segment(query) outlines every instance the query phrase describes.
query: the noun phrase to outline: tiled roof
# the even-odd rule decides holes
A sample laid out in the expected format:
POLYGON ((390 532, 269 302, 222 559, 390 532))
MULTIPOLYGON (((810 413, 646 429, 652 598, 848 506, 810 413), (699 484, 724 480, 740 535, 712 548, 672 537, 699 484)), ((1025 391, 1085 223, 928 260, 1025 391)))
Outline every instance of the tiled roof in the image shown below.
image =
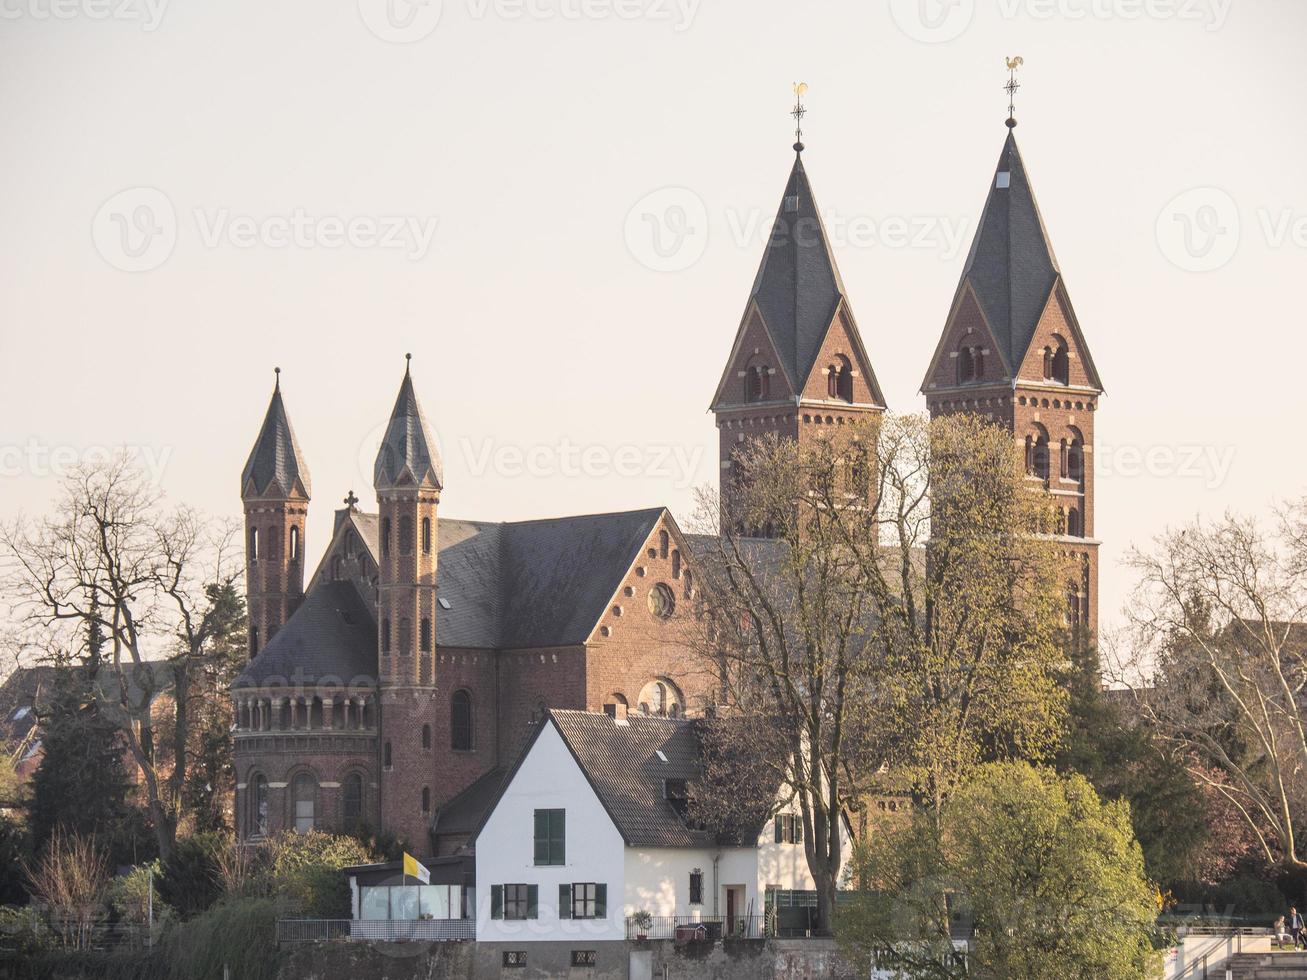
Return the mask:
POLYGON ((690 828, 665 797, 665 780, 694 781, 700 774, 700 741, 694 721, 633 715, 623 724, 605 714, 576 711, 553 710, 549 714, 627 845, 667 847, 711 846, 715 839, 711 833, 690 828))
POLYGON ((474 833, 481 823, 487 811, 497 799, 508 770, 502 767, 490 770, 450 800, 439 809, 433 832, 439 835, 458 835, 474 833))
POLYGON ((285 494, 300 492, 307 497, 311 491, 310 476, 285 409, 279 386, 274 391, 258 437, 242 472, 241 489, 242 496, 262 496, 273 490, 285 494))
POLYGON ((377 489, 399 486, 425 486, 440 489, 443 485, 443 469, 437 445, 418 402, 410 373, 406 372, 374 465, 374 485, 377 489))
POLYGON ((328 581, 320 584, 307 596, 300 607, 234 681, 232 688, 255 687, 271 683, 295 685, 331 680, 341 685, 374 679, 377 671, 375 618, 352 583, 328 581))

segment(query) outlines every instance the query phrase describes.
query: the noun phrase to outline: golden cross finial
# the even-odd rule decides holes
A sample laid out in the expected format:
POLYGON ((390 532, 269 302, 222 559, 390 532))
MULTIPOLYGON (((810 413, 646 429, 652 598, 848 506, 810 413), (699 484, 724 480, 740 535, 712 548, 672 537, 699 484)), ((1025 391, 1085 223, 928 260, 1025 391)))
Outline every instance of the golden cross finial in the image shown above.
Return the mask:
POLYGON ((801 101, 808 88, 807 82, 796 82, 793 86, 796 102, 791 114, 795 118, 796 124, 795 134, 796 138, 794 148, 796 152, 801 152, 804 148, 802 141, 802 120, 807 111, 801 101))
POLYGON ((1009 96, 1009 116, 1006 124, 1010 130, 1016 126, 1014 102, 1015 93, 1021 88, 1016 76, 1017 71, 1024 63, 1022 56, 1006 57, 1006 64, 1009 70, 1009 79, 1004 88, 1009 96))

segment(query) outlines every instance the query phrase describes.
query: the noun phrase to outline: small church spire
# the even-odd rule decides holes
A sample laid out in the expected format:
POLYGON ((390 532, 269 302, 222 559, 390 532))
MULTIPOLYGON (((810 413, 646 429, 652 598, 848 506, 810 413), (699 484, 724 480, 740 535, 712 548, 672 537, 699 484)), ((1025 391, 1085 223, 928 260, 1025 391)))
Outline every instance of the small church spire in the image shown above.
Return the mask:
POLYGON ((796 126, 795 133, 795 141, 793 148, 796 153, 801 153, 805 147, 802 141, 802 120, 807 111, 802 101, 808 87, 806 82, 795 82, 793 88, 796 99, 795 105, 790 114, 794 117, 796 126))
POLYGON ((1006 57, 1006 62, 1009 72, 1009 78, 1004 88, 1009 97, 1008 111, 1009 115, 1006 124, 1009 129, 1013 129, 1017 124, 1015 117, 1015 107, 1014 103, 1015 95, 1021 86, 1016 77, 1017 70, 1024 64, 1022 56, 1006 57))

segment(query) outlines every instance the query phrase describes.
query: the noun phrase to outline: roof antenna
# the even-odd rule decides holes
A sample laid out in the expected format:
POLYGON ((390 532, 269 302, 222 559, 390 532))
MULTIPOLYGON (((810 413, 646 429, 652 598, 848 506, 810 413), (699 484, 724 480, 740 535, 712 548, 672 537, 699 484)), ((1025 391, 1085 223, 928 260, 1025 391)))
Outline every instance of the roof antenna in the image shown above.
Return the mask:
POLYGON ((1015 95, 1021 86, 1016 77, 1017 70, 1023 65, 1024 59, 1020 56, 1006 58, 1006 64, 1009 70, 1009 79, 1004 88, 1010 98, 1008 107, 1009 115, 1005 125, 1011 130, 1016 126, 1014 101, 1015 95))
POLYGON ((279 366, 274 368, 275 378, 275 391, 279 392, 280 384, 280 376, 281 370, 279 366))
POLYGON ((410 366, 412 357, 411 353, 406 353, 405 357, 406 359, 406 377, 410 376, 410 366))
POLYGON ((795 136, 796 140, 793 149, 800 154, 805 148, 802 139, 802 120, 807 111, 801 101, 808 88, 807 82, 796 82, 793 86, 796 102, 794 107, 790 114, 794 117, 796 124, 795 136))

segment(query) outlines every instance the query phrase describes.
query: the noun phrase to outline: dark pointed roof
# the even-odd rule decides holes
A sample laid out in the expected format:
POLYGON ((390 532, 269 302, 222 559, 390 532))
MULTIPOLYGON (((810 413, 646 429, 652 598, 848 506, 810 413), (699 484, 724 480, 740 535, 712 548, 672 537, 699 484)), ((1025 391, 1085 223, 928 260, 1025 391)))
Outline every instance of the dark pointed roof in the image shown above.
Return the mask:
POLYGON ((409 485, 428 486, 440 490, 443 486, 443 469, 437 445, 417 399, 410 373, 407 369, 374 465, 374 488, 379 489, 409 485))
POLYGON ((270 490, 279 490, 283 495, 298 491, 308 498, 311 490, 310 477, 283 402, 278 380, 259 435, 243 469, 241 491, 243 497, 266 495, 270 490))
POLYGON ((750 294, 750 302, 755 301, 794 390, 800 390, 807 378, 839 304, 846 294, 801 156, 797 155, 750 294))
POLYGON ((1028 348, 1041 315, 1061 274, 1013 133, 1009 129, 990 187, 988 197, 959 284, 959 293, 969 281, 1011 372, 1016 372, 1028 348))

